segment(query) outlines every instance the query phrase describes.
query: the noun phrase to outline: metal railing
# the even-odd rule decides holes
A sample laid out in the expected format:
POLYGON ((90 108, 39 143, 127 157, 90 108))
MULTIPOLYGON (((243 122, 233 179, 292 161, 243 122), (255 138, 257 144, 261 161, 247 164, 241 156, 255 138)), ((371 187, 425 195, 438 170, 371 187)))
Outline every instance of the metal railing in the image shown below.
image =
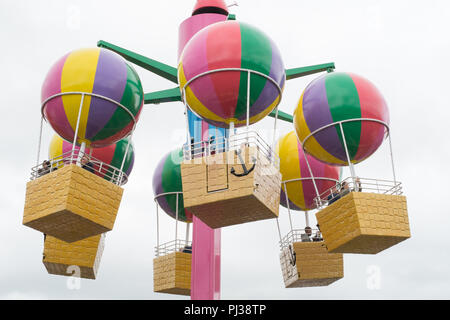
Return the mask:
POLYGON ((31 175, 30 180, 34 180, 44 175, 70 164, 76 164, 89 171, 117 185, 123 185, 127 183, 128 179, 126 173, 115 167, 93 157, 86 153, 76 150, 74 152, 68 151, 59 156, 45 161, 31 168, 31 175), (86 156, 91 165, 83 165, 81 159, 86 156))
POLYGON ((192 241, 189 241, 177 239, 160 245, 155 247, 155 253, 156 257, 161 256, 163 256, 171 253, 178 252, 192 253, 192 241))
POLYGON ((403 194, 401 182, 377 179, 365 178, 355 177, 357 178, 348 177, 336 185, 329 189, 328 189, 318 196, 313 199, 319 209, 324 206, 331 204, 351 192, 363 192, 390 195, 401 195, 403 194))
MULTIPOLYGON (((216 154, 232 151, 236 151, 244 149, 246 147, 256 147, 258 155, 262 155, 275 166, 276 169, 279 169, 280 161, 279 157, 265 141, 260 136, 256 131, 249 131, 236 134, 228 138, 221 137, 218 139, 213 139, 196 142, 189 144, 185 144, 183 147, 183 160, 190 160, 205 157, 216 154)), ((234 157, 225 157, 229 164, 235 164, 228 162, 234 161, 234 157)))
POLYGON ((321 233, 319 229, 314 229, 310 228, 310 233, 308 232, 307 234, 306 228, 304 229, 294 229, 290 231, 287 235, 282 238, 279 242, 281 250, 288 248, 292 243, 297 242, 314 242, 323 241, 323 239, 321 233))

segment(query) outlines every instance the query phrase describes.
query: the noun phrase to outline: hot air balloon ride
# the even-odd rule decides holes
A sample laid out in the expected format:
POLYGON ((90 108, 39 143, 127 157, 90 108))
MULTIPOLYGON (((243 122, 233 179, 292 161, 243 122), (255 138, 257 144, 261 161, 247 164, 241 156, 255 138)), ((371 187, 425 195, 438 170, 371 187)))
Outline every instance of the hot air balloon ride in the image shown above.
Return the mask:
MULTIPOLYGON (((74 242, 112 230, 123 193, 121 186, 126 180, 126 173, 122 171, 130 151, 130 140, 127 141, 120 168, 113 175, 103 168, 94 165, 85 148, 101 148, 117 143, 114 148, 122 148, 124 144, 119 141, 132 134, 143 103, 143 92, 141 83, 136 72, 124 59, 117 54, 105 49, 95 48, 75 50, 67 54, 56 62, 47 74, 42 87, 42 116, 37 165, 32 170, 32 181, 28 182, 24 212, 23 224, 65 242, 74 242), (56 165, 45 160, 42 166, 38 162, 44 118, 62 139, 72 142, 72 151, 64 153, 64 148, 61 146, 56 165), (108 176, 113 182, 102 179, 108 176), (49 163, 51 169, 46 168, 49 163), (59 168, 61 163, 66 164, 59 168)), ((98 165, 106 162, 100 161, 98 165)))
POLYGON ((248 24, 231 20, 211 24, 197 32, 187 43, 182 51, 178 66, 178 75, 180 90, 186 106, 186 114, 190 110, 201 119, 213 126, 230 129, 228 139, 223 139, 219 142, 191 140, 188 136, 189 143, 184 150, 184 161, 181 167, 185 206, 198 218, 212 228, 217 228, 277 217, 279 204, 279 185, 280 181, 279 164, 270 146, 255 132, 249 132, 249 126, 261 120, 277 107, 281 99, 286 76, 281 56, 274 42, 260 30, 248 24), (247 132, 235 134, 235 127, 247 127, 247 132))
MULTIPOLYGON (((73 267, 73 271, 82 278, 91 279, 96 278, 104 247, 106 234, 104 234, 94 236, 81 240, 69 243, 48 235, 45 236, 44 245, 44 253, 43 262, 49 274, 71 276, 73 272, 66 272, 73 267), (76 251, 76 255, 69 254, 76 251)), ((108 181, 115 183, 120 179, 120 184, 123 185, 127 182, 133 166, 134 160, 134 156, 133 145, 128 138, 124 138, 113 144, 100 148, 86 148, 86 153, 90 154, 90 160, 93 164, 94 174, 108 181), (123 161, 123 172, 117 169, 121 167, 123 161), (126 157, 123 156, 127 153, 126 157)), ((69 158, 74 146, 55 133, 49 145, 48 157, 52 164, 50 171, 60 169, 71 163, 69 158)), ((77 158, 80 147, 75 145, 74 157, 77 158)), ((92 205, 88 201, 87 205, 92 205)))
POLYGON ((339 168, 323 163, 304 153, 295 133, 291 131, 279 139, 275 149, 280 158, 280 171, 282 175, 280 204, 288 209, 290 230, 285 237, 281 237, 280 225, 277 218, 277 222, 280 238, 280 259, 282 274, 286 288, 318 286, 327 286, 343 277, 343 256, 339 253, 328 253, 323 241, 320 230, 311 228, 308 211, 318 207, 314 200, 316 193, 315 187, 321 192, 339 184, 339 168), (291 216, 291 210, 300 210, 305 212, 305 228, 294 228, 291 216), (315 185, 312 180, 314 176, 315 185), (307 156, 309 161, 305 161, 307 156))
POLYGON ((154 287, 155 292, 183 295, 190 295, 191 281, 191 271, 192 241, 189 240, 189 227, 192 221, 192 213, 187 210, 184 205, 181 176, 182 148, 179 148, 166 154, 159 162, 155 170, 153 177, 153 186, 154 198, 156 203, 157 225, 157 237, 156 256, 153 263, 154 267, 153 271, 154 287), (175 220, 175 238, 168 242, 161 244, 159 228, 160 224, 159 212, 158 208, 160 208, 168 215, 175 220), (179 222, 186 223, 186 237, 184 240, 178 239, 178 228, 179 222))
POLYGON ((26 189, 23 224, 44 233, 44 264, 49 274, 78 276, 89 279, 96 278, 107 232, 113 229, 123 192, 122 186, 129 180, 135 157, 132 139, 143 105, 178 101, 183 103, 186 120, 186 141, 184 145, 165 154, 156 167, 153 177, 153 194, 156 205, 157 242, 153 266, 154 292, 189 296, 196 300, 220 299, 221 228, 272 218, 279 224, 280 205, 288 210, 290 230, 283 239, 279 228, 281 251, 279 255, 285 288, 327 286, 343 277, 343 253, 376 253, 410 237, 406 201, 392 165, 394 182, 356 177, 354 166, 371 157, 390 135, 388 106, 378 89, 366 79, 352 73, 334 72, 334 62, 286 70, 276 43, 261 30, 249 24, 237 21, 224 0, 197 0, 191 15, 180 24, 177 62, 172 66, 101 40, 97 47, 71 51, 57 61, 48 72, 41 89, 41 122, 37 160, 26 189), (312 81, 304 90, 293 116, 279 110, 286 81, 325 71, 324 75, 312 81), (136 71, 128 61, 173 83, 176 87, 144 94, 141 81, 136 71), (265 142, 252 126, 268 116, 275 118, 272 146, 265 142), (39 162, 44 119, 56 133, 50 144, 48 161, 39 162), (295 130, 283 136, 275 148, 277 119, 292 123, 295 130), (294 229, 290 211, 305 211, 305 227, 294 229), (174 224, 173 233, 160 230, 161 223, 168 215, 174 224), (308 211, 316 210, 317 230, 310 228, 308 211), (351 177, 342 180, 341 169, 349 166, 351 177), (180 227, 186 226, 185 239, 180 227))
MULTIPOLYGON (((356 74, 341 72, 331 72, 314 80, 304 89, 294 114, 294 126, 304 151, 322 162, 342 166, 348 165, 352 176, 344 180, 339 188, 333 187, 321 193, 317 192, 316 200, 322 209, 316 215, 329 252, 375 254, 392 246, 410 237, 409 224, 407 214, 406 197, 402 195, 401 184, 396 180, 394 166, 392 161, 393 181, 362 178, 356 176, 354 166, 371 156, 379 147, 385 138, 389 136, 389 117, 387 105, 382 95, 370 81, 356 74)), ((390 143, 391 156, 392 160, 392 147, 390 143)))

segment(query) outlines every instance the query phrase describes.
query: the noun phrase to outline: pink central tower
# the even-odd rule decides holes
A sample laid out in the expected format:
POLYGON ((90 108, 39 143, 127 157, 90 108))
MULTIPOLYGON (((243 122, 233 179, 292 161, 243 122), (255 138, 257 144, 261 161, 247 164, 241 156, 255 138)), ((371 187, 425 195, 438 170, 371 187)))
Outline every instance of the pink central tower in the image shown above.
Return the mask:
MULTIPOLYGON (((205 224, 199 219, 193 216, 193 226, 191 280, 191 300, 216 300, 220 299, 220 271, 221 249, 221 229, 212 229, 205 224)), ((193 10, 192 16, 183 21, 180 25, 179 30, 178 53, 178 61, 184 48, 195 34, 204 28, 214 23, 225 21, 228 17, 228 10, 224 0, 198 0, 193 10)), ((207 132, 203 132, 210 126, 202 122, 201 129, 201 133, 189 127, 193 141, 201 141, 207 132)), ((194 116, 189 109, 190 117, 194 116)))

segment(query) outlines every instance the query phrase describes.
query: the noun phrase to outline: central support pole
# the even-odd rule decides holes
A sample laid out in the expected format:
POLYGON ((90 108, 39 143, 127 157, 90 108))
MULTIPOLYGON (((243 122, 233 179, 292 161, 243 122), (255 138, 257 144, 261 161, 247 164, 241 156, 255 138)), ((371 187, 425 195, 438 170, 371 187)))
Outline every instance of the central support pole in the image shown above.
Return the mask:
POLYGON ((193 215, 193 234, 191 287, 191 300, 216 300, 220 299, 220 289, 221 239, 221 229, 212 229, 205 224, 199 219, 193 215))
MULTIPOLYGON (((212 229, 195 216, 193 216, 192 245, 191 280, 191 300, 216 300, 220 299, 220 277, 221 245, 221 229, 212 229)), ((206 137, 209 139, 219 131, 224 130, 223 135, 226 142, 227 135, 226 130, 218 128, 208 125, 189 110, 186 111, 190 113, 189 118, 189 136, 197 143, 201 141, 206 137)))
MULTIPOLYGON (((221 243, 221 233, 220 229, 211 229, 200 220, 193 215, 191 278, 191 300, 215 300, 220 299, 220 265, 221 243)), ((198 32, 209 25, 227 20, 227 16, 215 13, 199 13, 191 16, 183 21, 179 27, 178 60, 185 46, 192 37, 198 32)), ((201 142, 204 138, 204 129, 202 125, 202 121, 186 107, 186 112, 188 131, 188 146, 192 141, 196 143, 201 142)), ((215 133, 215 139, 218 139, 217 131, 223 130, 224 143, 227 141, 227 130, 219 128, 211 130, 213 126, 208 126, 208 142, 215 133)), ((186 92, 183 92, 183 97, 187 103, 186 92)), ((216 153, 218 152, 216 147, 216 153)))

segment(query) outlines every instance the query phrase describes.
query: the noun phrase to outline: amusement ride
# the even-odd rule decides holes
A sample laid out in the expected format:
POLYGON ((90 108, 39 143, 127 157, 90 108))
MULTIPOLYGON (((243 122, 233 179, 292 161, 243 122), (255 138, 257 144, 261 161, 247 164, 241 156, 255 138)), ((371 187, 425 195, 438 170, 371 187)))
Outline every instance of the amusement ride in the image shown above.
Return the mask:
POLYGON ((41 123, 36 164, 31 169, 31 178, 26 187, 23 224, 44 234, 43 263, 49 274, 71 276, 72 266, 78 267, 81 278, 96 279, 107 233, 113 229, 126 183, 131 177, 135 156, 132 138, 144 105, 178 101, 182 103, 186 122, 186 142, 172 150, 167 150, 154 171, 152 183, 157 225, 153 277, 154 292, 190 296, 192 300, 220 298, 221 228, 272 219, 278 229, 280 270, 286 288, 327 286, 344 277, 343 254, 377 254, 410 237, 406 200, 395 174, 387 104, 380 92, 370 81, 356 74, 336 71, 334 62, 286 70, 280 51, 270 37, 256 27, 236 19, 224 0, 197 0, 191 15, 180 24, 177 68, 100 40, 96 47, 71 51, 57 61, 49 70, 41 89, 41 123), (355 170, 357 164, 369 158, 386 139, 389 144, 393 180, 358 177, 355 170), (293 116, 279 110, 286 81, 317 73, 324 73, 305 86, 293 116), (265 141, 252 125, 268 116, 274 118, 274 129, 281 120, 293 129, 277 140, 265 141), (145 93, 134 64, 173 83, 173 88, 145 93), (41 160, 42 129, 47 122, 55 132, 48 148, 48 160, 41 160), (174 221, 173 239, 161 243, 160 220, 168 217, 174 221), (290 215, 301 210, 305 216, 305 224, 295 228, 290 215), (289 219, 290 231, 282 235, 279 219, 289 219), (310 212, 315 212, 317 225, 311 226, 310 212), (280 206, 287 208, 287 215, 279 216, 280 206), (348 167, 351 176, 343 177, 343 167, 348 167), (185 229, 185 238, 180 237, 180 228, 185 229))

